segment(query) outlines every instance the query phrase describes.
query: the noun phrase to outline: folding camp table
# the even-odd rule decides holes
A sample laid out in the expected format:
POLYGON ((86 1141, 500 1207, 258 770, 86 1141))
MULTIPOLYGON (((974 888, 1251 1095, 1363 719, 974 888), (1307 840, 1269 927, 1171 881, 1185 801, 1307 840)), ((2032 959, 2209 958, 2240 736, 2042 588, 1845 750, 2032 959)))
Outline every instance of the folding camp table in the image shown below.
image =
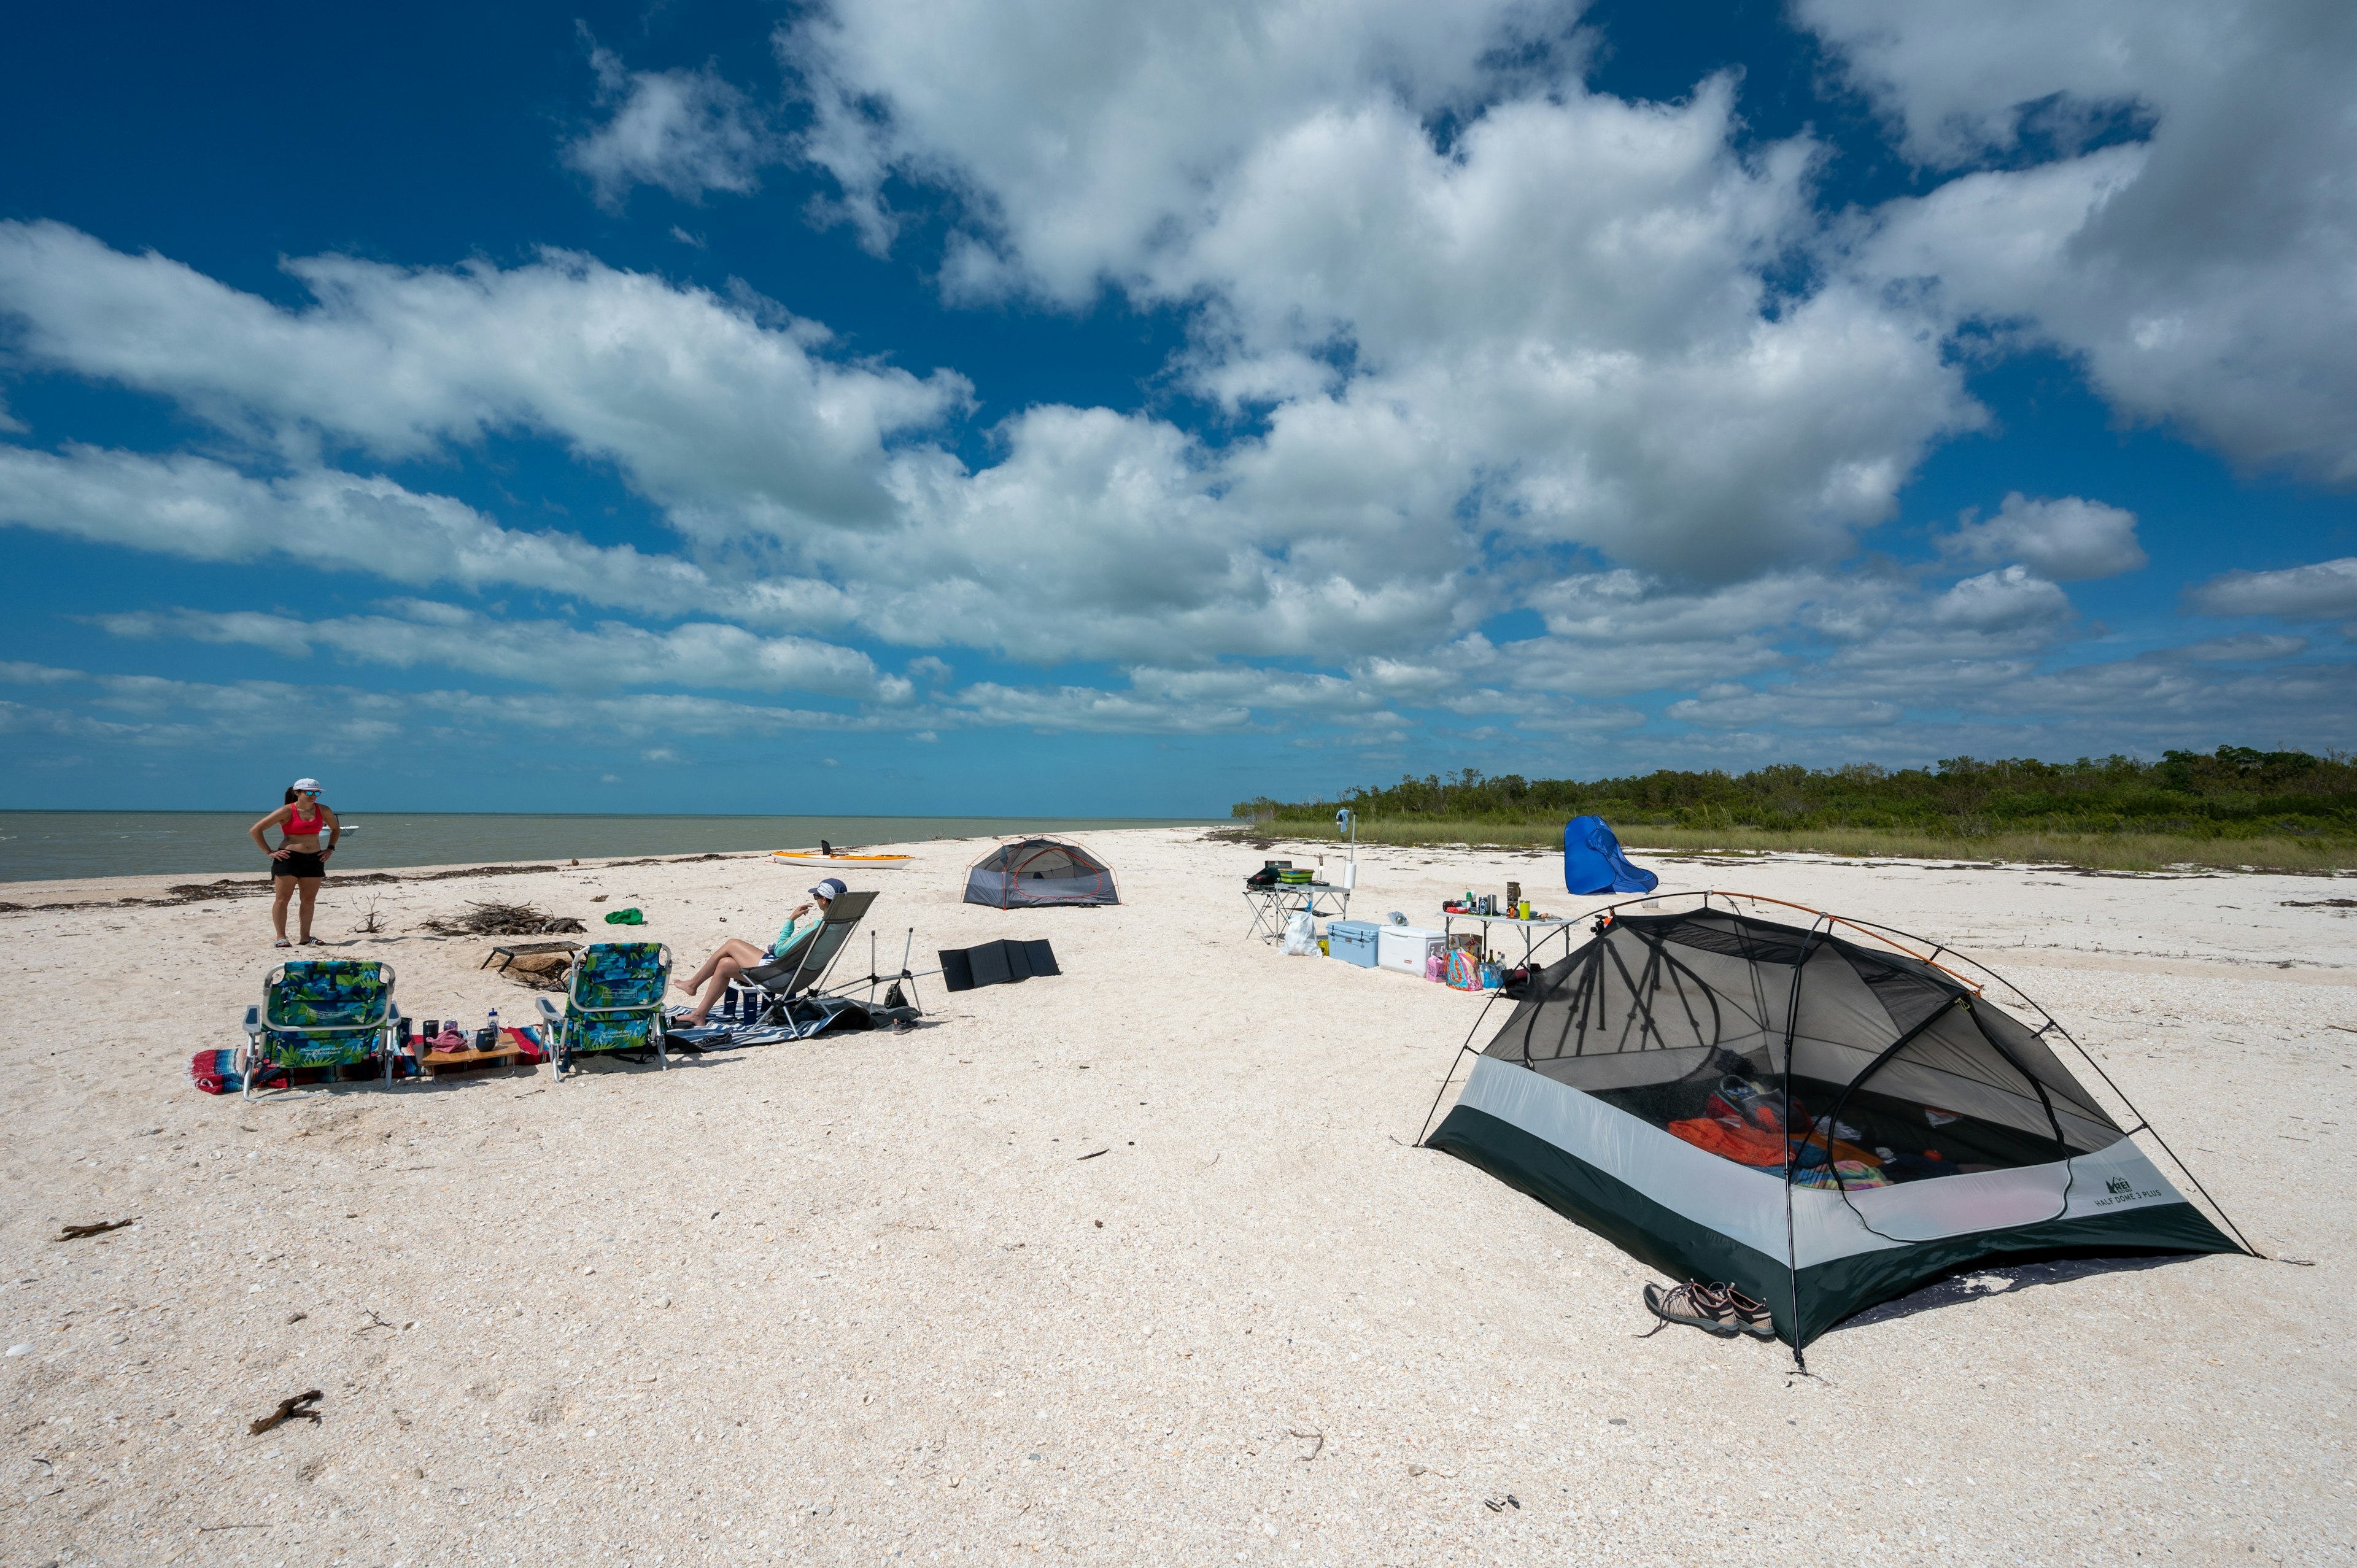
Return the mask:
MULTIPOLYGON (((1489 928, 1494 925, 1518 928, 1525 942, 1525 966, 1534 962, 1534 949, 1560 932, 1567 932, 1577 921, 1570 918, 1522 919, 1502 916, 1486 916, 1466 912, 1443 910, 1443 934, 1453 931, 1452 921, 1462 920, 1480 926, 1483 953, 1490 950, 1489 928)), ((1566 940, 1566 954, 1570 947, 1566 940)))
POLYGON ((1293 913, 1307 911, 1314 917, 1337 918, 1346 917, 1351 889, 1323 883, 1296 884, 1247 886, 1243 891, 1254 919, 1247 938, 1256 936, 1266 941, 1281 941, 1286 921, 1293 913))

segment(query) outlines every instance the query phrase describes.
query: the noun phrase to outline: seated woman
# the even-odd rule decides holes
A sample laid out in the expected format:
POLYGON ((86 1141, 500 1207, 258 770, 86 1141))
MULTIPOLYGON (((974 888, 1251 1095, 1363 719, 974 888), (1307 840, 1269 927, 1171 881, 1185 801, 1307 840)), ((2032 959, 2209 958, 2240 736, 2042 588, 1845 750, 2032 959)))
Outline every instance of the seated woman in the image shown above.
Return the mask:
POLYGON ((776 939, 766 952, 746 940, 732 939, 723 942, 691 976, 677 983, 696 1001, 691 1006, 673 1012, 673 1022, 681 1027, 702 1027, 733 979, 747 974, 757 980, 770 978, 781 972, 775 961, 823 925, 827 907, 847 888, 839 878, 828 877, 809 890, 811 899, 792 909, 776 939))

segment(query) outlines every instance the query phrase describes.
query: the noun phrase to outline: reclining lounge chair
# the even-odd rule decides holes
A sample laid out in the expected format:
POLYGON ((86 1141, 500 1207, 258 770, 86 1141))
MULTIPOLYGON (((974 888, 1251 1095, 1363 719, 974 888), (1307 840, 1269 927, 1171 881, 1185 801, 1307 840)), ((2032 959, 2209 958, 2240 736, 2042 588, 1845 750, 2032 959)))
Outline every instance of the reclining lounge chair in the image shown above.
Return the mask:
POLYGON ((818 993, 848 940, 878 895, 871 890, 844 893, 828 907, 823 925, 767 962, 744 972, 740 979, 764 993, 756 1018, 732 1026, 712 1025, 672 1031, 675 1038, 693 1046, 754 1045, 809 1038, 838 1025, 856 1030, 874 1027, 871 1010, 852 998, 818 993))
POLYGON ((537 1002, 548 1036, 548 1054, 559 1079, 576 1058, 587 1055, 653 1049, 662 1069, 668 1068, 662 1008, 672 962, 668 946, 651 942, 612 942, 589 945, 574 962, 567 973, 565 1002, 562 1011, 545 995, 537 1002))
POLYGON ((393 1082, 397 1059, 406 1053, 395 1038, 394 972, 379 960, 328 959, 290 961, 275 968, 265 981, 264 1002, 246 1010, 243 1026, 247 1044, 236 1055, 242 1098, 252 1099, 258 1079, 284 1073, 290 1083, 296 1069, 326 1069, 329 1080, 341 1078, 344 1067, 382 1060, 384 1082, 393 1082))

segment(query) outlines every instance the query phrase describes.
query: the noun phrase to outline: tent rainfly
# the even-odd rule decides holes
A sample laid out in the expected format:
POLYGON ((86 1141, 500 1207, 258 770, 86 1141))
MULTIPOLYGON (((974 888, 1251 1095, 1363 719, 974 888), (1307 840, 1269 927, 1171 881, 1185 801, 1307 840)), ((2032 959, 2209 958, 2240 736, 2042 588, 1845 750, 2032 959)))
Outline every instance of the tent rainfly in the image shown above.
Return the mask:
POLYGON ((1115 905, 1119 903, 1112 872, 1103 862, 1077 844, 1047 838, 1028 838, 1001 843, 979 859, 969 870, 964 901, 1002 908, 1036 907, 1115 905))
POLYGON ((1895 931, 1818 914, 1804 927, 1737 912, 1733 897, 1706 893, 1685 912, 1602 912, 1589 941, 1532 977, 1511 1016, 1478 1058, 1458 1101, 1428 1139, 1678 1279, 1728 1283, 1770 1305, 1776 1330, 1795 1352, 1845 1317, 1981 1257, 2244 1251, 2182 1195, 2129 1136, 2149 1128, 2132 1110, 2125 1130, 2049 1047, 2070 1038, 2050 1015, 2031 1028, 1983 994, 2009 985, 1941 948, 1911 952, 1895 931))

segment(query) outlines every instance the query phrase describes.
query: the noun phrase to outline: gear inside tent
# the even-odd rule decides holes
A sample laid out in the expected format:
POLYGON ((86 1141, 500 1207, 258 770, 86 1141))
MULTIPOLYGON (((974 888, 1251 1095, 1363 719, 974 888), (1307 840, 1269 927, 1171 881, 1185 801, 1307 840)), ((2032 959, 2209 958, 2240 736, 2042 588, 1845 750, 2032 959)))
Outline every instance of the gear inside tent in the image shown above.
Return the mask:
POLYGON ((1683 913, 1620 908, 1598 916, 1591 940, 1534 975, 1428 1144, 1480 1167, 1680 1280, 1730 1283, 1770 1305, 1778 1336, 1798 1349, 1844 1318, 1980 1258, 2244 1251, 2179 1191, 2129 1134, 2149 1130, 2126 1104, 2127 1127, 2075 1078, 2050 1043, 2069 1043, 2059 1024, 1996 977, 1949 952, 1868 924, 1816 914, 1803 924, 1760 917, 1760 900, 1706 892, 1683 913))
POLYGON ((993 848, 969 869, 964 901, 1002 908, 1036 907, 1117 905, 1119 901, 1112 871, 1103 861, 1078 844, 1041 836, 1006 842, 993 848))

